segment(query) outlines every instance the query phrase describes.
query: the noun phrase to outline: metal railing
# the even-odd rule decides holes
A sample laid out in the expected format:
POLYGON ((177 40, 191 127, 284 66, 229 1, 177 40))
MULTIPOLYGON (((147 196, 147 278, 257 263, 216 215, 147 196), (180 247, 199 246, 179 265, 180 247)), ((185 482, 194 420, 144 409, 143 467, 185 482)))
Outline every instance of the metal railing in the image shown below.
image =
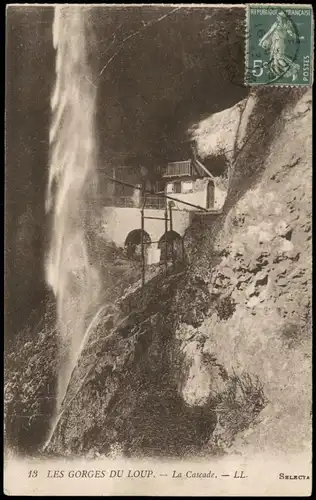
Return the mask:
POLYGON ((164 197, 146 195, 146 208, 151 208, 161 210, 165 209, 166 205, 166 201, 164 197))
POLYGON ((136 197, 128 196, 114 196, 108 198, 104 200, 103 204, 106 206, 116 207, 129 208, 139 208, 140 204, 137 199, 134 198, 136 197))
MULTIPOLYGON (((126 208, 141 208, 142 204, 142 200, 141 197, 137 198, 132 196, 112 196, 114 197, 109 197, 104 200, 103 203, 106 206, 126 208)), ((166 203, 166 199, 160 196, 156 196, 146 195, 146 208, 149 208, 161 210, 165 209, 166 203)))

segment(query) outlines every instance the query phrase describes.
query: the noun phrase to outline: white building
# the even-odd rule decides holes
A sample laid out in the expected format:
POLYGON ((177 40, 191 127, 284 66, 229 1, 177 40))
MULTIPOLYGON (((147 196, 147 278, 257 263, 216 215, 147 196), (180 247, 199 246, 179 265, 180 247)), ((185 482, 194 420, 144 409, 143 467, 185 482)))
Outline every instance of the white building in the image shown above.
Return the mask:
MULTIPOLYGON (((209 209, 221 209, 226 197, 226 192, 216 186, 216 181, 213 175, 197 160, 190 160, 175 162, 169 162, 162 175, 165 184, 164 188, 165 194, 169 195, 178 200, 209 209)), ((175 202, 173 208, 178 209, 195 210, 195 208, 190 206, 175 202)))

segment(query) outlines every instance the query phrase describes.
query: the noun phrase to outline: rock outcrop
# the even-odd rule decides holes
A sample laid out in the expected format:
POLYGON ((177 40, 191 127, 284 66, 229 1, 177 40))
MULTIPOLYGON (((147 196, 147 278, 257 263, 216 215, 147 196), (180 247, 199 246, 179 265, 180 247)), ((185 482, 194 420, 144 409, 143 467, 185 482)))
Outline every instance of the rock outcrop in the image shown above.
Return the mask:
POLYGON ((178 346, 174 334, 177 315, 173 305, 177 287, 183 282, 184 275, 180 272, 162 280, 161 276, 154 278, 145 289, 130 293, 118 302, 118 308, 109 307, 104 309, 97 326, 94 330, 73 374, 63 406, 63 414, 47 450, 55 454, 100 456, 111 454, 113 449, 120 449, 126 456, 179 456, 199 451, 216 426, 216 416, 210 405, 197 405, 187 404, 181 395, 180 382, 184 367, 180 363, 178 346))

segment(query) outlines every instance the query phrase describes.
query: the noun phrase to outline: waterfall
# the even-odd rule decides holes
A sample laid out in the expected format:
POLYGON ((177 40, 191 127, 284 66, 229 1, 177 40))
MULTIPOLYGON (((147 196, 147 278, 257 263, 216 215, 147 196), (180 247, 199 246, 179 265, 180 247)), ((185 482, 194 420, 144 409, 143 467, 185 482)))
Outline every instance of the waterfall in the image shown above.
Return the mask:
POLYGON ((55 15, 53 25, 53 41, 56 52, 56 74, 55 87, 51 99, 50 158, 49 175, 46 202, 46 211, 50 213, 52 222, 50 246, 46 261, 46 280, 56 296, 58 329, 61 339, 60 343, 59 376, 57 392, 57 415, 66 392, 72 372, 77 362, 91 317, 95 312, 100 290, 100 277, 96 266, 89 261, 88 237, 91 233, 97 217, 97 188, 95 123, 96 101, 96 88, 93 82, 93 73, 89 59, 89 48, 93 39, 92 23, 89 18, 89 9, 80 6, 58 5, 55 9, 55 15))

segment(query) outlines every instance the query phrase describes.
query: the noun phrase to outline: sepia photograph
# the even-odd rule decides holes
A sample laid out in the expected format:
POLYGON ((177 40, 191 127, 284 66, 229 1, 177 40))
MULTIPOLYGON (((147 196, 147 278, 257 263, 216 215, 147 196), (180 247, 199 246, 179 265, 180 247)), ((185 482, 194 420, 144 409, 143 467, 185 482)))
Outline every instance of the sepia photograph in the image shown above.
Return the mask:
POLYGON ((9 495, 239 496, 311 495, 312 441, 312 105, 314 26, 312 6, 297 4, 234 5, 182 4, 10 4, 6 8, 5 129, 4 449, 4 494, 9 495))

